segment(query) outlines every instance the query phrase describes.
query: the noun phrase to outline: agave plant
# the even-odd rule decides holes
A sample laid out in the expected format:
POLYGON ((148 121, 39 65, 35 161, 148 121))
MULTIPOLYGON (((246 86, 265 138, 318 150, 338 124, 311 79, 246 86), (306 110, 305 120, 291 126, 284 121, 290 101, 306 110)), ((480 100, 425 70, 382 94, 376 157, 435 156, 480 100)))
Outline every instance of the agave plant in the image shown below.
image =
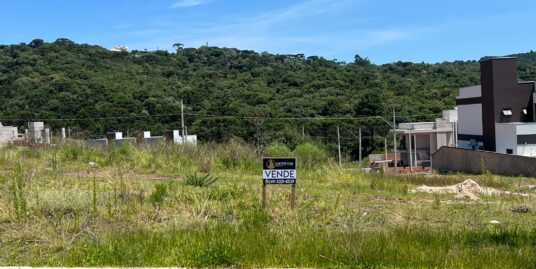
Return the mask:
POLYGON ((219 180, 219 177, 211 175, 210 173, 205 175, 206 176, 200 176, 196 173, 192 175, 188 175, 186 178, 186 184, 189 185, 199 187, 207 187, 213 184, 218 180, 219 180))

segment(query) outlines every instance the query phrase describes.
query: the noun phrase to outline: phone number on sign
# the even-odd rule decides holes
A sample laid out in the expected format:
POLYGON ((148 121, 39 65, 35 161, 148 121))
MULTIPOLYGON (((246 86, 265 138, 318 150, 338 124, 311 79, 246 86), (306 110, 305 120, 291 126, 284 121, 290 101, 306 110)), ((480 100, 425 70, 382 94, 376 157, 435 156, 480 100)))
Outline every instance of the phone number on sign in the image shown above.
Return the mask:
POLYGON ((296 184, 296 180, 294 179, 285 179, 287 180, 281 179, 265 179, 264 182, 266 184, 296 184))

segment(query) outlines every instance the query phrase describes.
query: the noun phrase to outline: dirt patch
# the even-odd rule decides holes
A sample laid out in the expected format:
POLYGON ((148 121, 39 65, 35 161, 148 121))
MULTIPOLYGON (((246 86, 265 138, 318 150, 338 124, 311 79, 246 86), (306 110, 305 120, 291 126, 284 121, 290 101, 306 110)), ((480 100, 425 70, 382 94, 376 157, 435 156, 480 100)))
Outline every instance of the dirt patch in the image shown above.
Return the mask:
POLYGON ((456 194, 456 199, 461 199, 468 198, 473 201, 478 200, 478 195, 494 196, 507 195, 511 195, 530 196, 529 194, 517 193, 507 191, 503 191, 492 188, 486 187, 482 187, 476 182, 470 179, 468 179, 463 182, 451 186, 441 187, 431 187, 423 185, 411 191, 411 193, 418 193, 418 192, 434 194, 448 194, 446 193, 456 194))

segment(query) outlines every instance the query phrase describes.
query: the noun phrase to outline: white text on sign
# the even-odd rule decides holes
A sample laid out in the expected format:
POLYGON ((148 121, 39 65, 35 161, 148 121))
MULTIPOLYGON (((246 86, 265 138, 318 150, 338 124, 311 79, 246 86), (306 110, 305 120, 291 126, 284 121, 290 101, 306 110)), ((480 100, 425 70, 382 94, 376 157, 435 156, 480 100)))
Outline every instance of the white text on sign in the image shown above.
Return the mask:
POLYGON ((263 179, 296 179, 296 170, 263 170, 263 179))

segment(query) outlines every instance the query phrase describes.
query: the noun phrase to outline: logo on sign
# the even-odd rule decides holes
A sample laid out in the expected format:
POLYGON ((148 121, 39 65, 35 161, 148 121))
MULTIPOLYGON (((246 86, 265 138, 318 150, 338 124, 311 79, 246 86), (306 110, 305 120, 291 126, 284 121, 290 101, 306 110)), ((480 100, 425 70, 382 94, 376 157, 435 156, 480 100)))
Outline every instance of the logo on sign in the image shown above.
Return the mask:
POLYGON ((266 163, 267 168, 272 170, 276 168, 276 164, 275 164, 274 160, 270 159, 269 161, 268 159, 267 165, 266 163))

